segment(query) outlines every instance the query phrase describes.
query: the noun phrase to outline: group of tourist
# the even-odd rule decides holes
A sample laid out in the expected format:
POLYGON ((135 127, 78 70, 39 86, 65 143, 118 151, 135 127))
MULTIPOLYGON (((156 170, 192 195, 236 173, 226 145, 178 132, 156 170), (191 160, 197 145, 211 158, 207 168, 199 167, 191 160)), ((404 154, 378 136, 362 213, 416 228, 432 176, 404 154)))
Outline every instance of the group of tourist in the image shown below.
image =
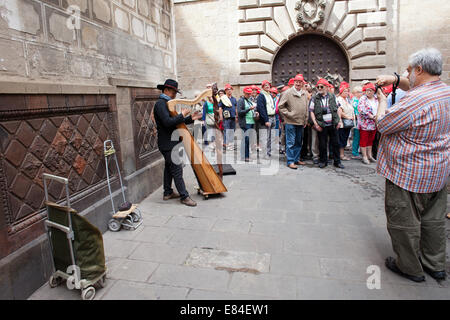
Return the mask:
MULTIPOLYGON (((375 117, 378 107, 378 100, 374 84, 368 81, 363 81, 363 86, 355 86, 352 91, 349 84, 344 81, 340 82, 338 93, 326 79, 320 78, 315 85, 306 81, 301 73, 292 78, 280 91, 266 80, 261 83, 261 87, 254 85, 244 87, 242 96, 237 100, 233 95, 234 88, 230 84, 226 84, 224 89, 219 91, 218 95, 220 119, 219 125, 223 132, 223 151, 235 151, 234 138, 237 123, 244 133, 242 157, 246 162, 250 161, 250 153, 252 149, 263 152, 262 157, 268 160, 272 156, 275 134, 279 136, 279 153, 286 154, 287 166, 292 169, 297 169, 299 165, 305 165, 305 160, 310 159, 322 169, 333 161, 335 167, 344 168, 342 161, 359 158, 365 164, 376 162, 377 144, 373 143, 377 140, 375 117), (343 151, 348 147, 352 149, 352 157, 347 157, 343 151), (251 146, 250 137, 255 137, 256 142, 251 146), (352 136, 352 146, 349 146, 349 136, 352 136)), ((214 120, 213 101, 211 97, 203 103, 203 124, 204 140, 206 145, 214 139, 215 125, 214 120)), ((392 90, 392 86, 383 88, 383 94, 387 95, 392 90)))

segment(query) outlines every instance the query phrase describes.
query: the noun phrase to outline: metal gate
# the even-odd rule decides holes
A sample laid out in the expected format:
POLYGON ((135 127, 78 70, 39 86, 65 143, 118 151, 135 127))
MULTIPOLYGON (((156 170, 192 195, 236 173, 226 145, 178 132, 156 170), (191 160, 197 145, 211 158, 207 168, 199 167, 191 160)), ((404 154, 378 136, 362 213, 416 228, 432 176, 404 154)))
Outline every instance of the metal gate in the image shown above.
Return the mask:
POLYGON ((307 81, 316 82, 319 77, 324 77, 328 74, 333 75, 340 75, 345 81, 349 81, 349 67, 346 55, 339 46, 339 45, 332 40, 324 36, 313 34, 307 34, 295 38, 287 42, 280 50, 276 56, 273 63, 272 76, 273 85, 277 86, 283 84, 287 85, 289 79, 295 77, 295 75, 301 73, 307 81))

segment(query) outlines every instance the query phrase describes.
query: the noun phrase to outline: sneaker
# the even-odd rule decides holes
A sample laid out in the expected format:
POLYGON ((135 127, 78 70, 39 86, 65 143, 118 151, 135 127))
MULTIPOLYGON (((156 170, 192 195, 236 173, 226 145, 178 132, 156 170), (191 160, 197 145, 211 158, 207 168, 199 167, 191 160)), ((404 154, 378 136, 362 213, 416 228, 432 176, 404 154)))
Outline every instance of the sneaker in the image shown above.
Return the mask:
POLYGON ((297 165, 293 163, 292 163, 288 165, 288 167, 295 170, 298 169, 297 165))
POLYGON ((392 257, 388 257, 387 259, 386 257, 385 263, 386 267, 395 273, 412 281, 417 282, 421 282, 425 281, 425 276, 414 276, 403 273, 397 266, 394 258, 392 257))
POLYGON ((181 203, 187 206, 193 207, 197 206, 197 203, 194 201, 189 197, 186 198, 182 200, 180 200, 181 203))
POLYGON ((372 162, 376 163, 376 159, 372 158, 374 157, 369 157, 369 161, 372 162))
POLYGON ((174 192, 172 194, 165 196, 163 196, 163 200, 166 201, 172 199, 180 198, 180 195, 178 193, 174 192))
POLYGON ((313 163, 314 165, 318 165, 319 164, 319 160, 317 159, 313 159, 313 163))
POLYGON ((324 163, 319 163, 319 168, 321 168, 321 169, 326 167, 328 165, 324 163))
POLYGON ((366 158, 362 158, 362 162, 365 164, 370 164, 369 160, 366 158))
POLYGON ((345 169, 345 166, 340 163, 336 164, 333 165, 337 168, 344 169, 345 169))

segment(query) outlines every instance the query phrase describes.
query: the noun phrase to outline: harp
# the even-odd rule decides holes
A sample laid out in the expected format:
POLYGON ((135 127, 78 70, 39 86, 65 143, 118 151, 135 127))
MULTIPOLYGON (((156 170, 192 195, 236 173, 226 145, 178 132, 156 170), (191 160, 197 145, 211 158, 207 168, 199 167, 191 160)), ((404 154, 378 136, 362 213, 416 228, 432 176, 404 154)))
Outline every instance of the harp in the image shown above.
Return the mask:
MULTIPOLYGON (((199 192, 206 198, 211 195, 227 192, 227 189, 223 183, 221 174, 222 170, 221 159, 218 161, 220 178, 200 148, 184 123, 182 123, 176 126, 179 129, 185 151, 189 159, 200 188, 199 192)), ((177 116, 178 114, 175 108, 177 104, 192 106, 202 101, 202 99, 209 97, 213 97, 214 103, 214 110, 217 128, 218 112, 217 113, 218 108, 214 90, 216 86, 212 89, 208 89, 204 91, 193 100, 179 99, 175 99, 168 101, 167 105, 171 116, 177 116)))

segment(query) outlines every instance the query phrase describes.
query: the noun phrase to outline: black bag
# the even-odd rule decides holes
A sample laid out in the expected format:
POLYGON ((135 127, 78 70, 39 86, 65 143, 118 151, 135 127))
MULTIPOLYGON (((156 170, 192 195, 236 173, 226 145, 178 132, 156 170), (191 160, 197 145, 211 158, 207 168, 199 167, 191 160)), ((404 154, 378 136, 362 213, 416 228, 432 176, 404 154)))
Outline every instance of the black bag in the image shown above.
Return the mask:
POLYGON ((343 122, 343 128, 347 129, 348 128, 353 128, 354 126, 354 121, 351 119, 344 119, 342 120, 343 122))
POLYGON ((131 203, 127 201, 123 203, 119 206, 119 211, 126 211, 130 209, 132 205, 132 203, 131 203))

